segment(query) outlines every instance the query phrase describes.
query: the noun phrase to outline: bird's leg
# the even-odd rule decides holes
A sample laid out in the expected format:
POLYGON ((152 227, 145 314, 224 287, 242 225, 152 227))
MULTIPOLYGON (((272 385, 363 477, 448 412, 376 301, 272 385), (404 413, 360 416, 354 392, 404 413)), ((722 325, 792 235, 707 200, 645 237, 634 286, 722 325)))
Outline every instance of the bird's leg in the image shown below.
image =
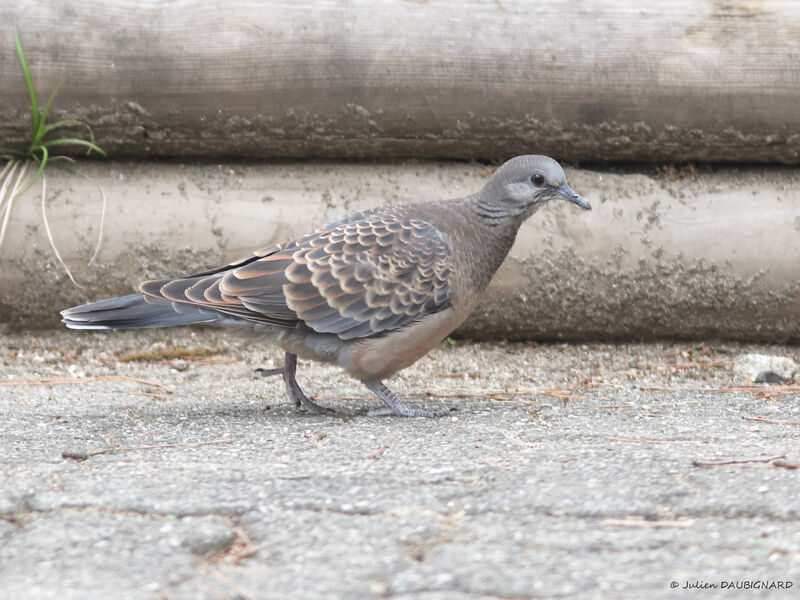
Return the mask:
POLYGON ((302 405, 321 414, 330 414, 335 411, 330 408, 320 406, 306 396, 296 381, 297 356, 286 351, 283 377, 288 395, 293 399, 298 407, 302 405))
POLYGON ((448 414, 457 409, 451 408, 435 411, 417 408, 410 408, 403 404, 398 398, 395 393, 390 390, 379 380, 369 380, 363 382, 366 386, 383 400, 387 406, 371 410, 367 413, 371 416, 376 416, 395 415, 407 417, 438 417, 448 414))
POLYGON ((296 381, 297 356, 286 351, 284 364, 281 368, 265 369, 256 369, 256 371, 264 377, 281 374, 283 378, 288 396, 292 399, 297 407, 303 406, 321 414, 330 414, 334 412, 333 409, 323 407, 308 398, 301 389, 296 381))

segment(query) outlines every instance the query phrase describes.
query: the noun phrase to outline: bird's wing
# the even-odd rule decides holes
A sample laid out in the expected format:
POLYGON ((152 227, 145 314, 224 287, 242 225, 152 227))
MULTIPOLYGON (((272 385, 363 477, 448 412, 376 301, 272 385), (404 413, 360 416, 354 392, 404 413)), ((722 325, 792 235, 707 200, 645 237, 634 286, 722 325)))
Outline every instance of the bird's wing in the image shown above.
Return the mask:
POLYGON ((297 248, 309 239, 321 233, 331 230, 348 223, 358 221, 374 213, 377 209, 368 209, 347 216, 328 223, 320 227, 312 233, 305 236, 297 240, 280 244, 276 244, 257 250, 226 265, 218 268, 193 274, 187 277, 187 279, 212 275, 228 271, 233 268, 240 267, 277 252, 293 248, 297 248))
POLYGON ((225 269, 184 279, 144 283, 140 289, 143 293, 209 308, 246 320, 288 327, 300 327, 322 333, 336 334, 342 339, 353 339, 377 335, 404 327, 423 316, 443 310, 449 306, 451 294, 450 279, 453 268, 452 250, 445 234, 425 220, 397 217, 390 213, 384 212, 356 216, 331 224, 295 241, 271 247, 225 269))

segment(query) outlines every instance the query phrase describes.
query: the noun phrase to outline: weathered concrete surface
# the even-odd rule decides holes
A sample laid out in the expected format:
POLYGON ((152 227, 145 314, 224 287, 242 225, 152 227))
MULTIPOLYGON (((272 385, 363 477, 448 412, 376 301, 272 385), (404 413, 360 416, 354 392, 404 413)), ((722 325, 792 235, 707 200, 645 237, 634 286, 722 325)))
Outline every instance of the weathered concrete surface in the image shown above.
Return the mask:
MULTIPOLYGON (((525 339, 716 337, 750 340, 800 340, 800 172, 786 168, 767 168, 667 171, 653 168, 648 171, 620 173, 567 169, 569 182, 594 204, 590 213, 564 203, 547 205, 524 225, 510 254, 476 312, 459 332, 467 337, 525 339)), ((131 291, 144 279, 183 275, 224 264, 256 248, 295 237, 343 214, 372 206, 459 197, 479 189, 492 169, 475 164, 406 161, 380 164, 309 163, 303 164, 195 164, 87 163, 81 168, 101 185, 108 197, 108 215, 102 249, 96 265, 86 266, 97 235, 101 200, 90 181, 54 170, 48 178, 49 217, 58 247, 85 288, 74 288, 52 256, 41 225, 39 190, 33 189, 17 202, 5 244, 0 250, 0 317, 12 326, 55 326, 57 310, 83 301, 131 291)))
POLYGON ((64 332, 42 336, 0 336, 0 597, 17 600, 195 599, 362 599, 465 600, 497 598, 796 598, 800 578, 800 469, 786 468, 800 462, 800 389, 776 388, 725 393, 736 356, 748 351, 800 358, 798 348, 735 346, 461 344, 441 347, 389 383, 402 395, 433 393, 435 397, 410 397, 407 402, 430 407, 457 406, 455 416, 432 421, 365 417, 364 412, 376 402, 366 390, 331 367, 301 363, 299 382, 321 402, 339 411, 334 418, 299 412, 285 400, 280 380, 254 379, 252 367, 274 365, 279 353, 252 343, 238 342, 216 331, 197 329, 107 335, 64 332), (697 581, 719 586, 724 582, 790 582, 792 590, 670 589, 697 581), (692 462, 762 460, 711 467, 692 462), (138 379, 92 381, 86 379, 113 375, 138 379), (61 457, 63 453, 91 455, 83 462, 61 457), (36 378, 59 378, 65 383, 45 385, 36 378))
POLYGON ((635 0, 548 0, 535 3, 507 0, 414 2, 399 0, 336 2, 226 2, 225 8, 200 0, 165 2, 145 0, 21 0, 0 4, 0 141, 21 144, 29 123, 28 97, 12 44, 12 22, 16 16, 38 89, 43 98, 63 79, 53 117, 81 117, 94 125, 100 144, 115 155, 201 157, 409 157, 499 159, 531 151, 573 159, 671 160, 800 162, 800 45, 800 5, 795 2, 729 2, 690 0, 644 4, 635 0))

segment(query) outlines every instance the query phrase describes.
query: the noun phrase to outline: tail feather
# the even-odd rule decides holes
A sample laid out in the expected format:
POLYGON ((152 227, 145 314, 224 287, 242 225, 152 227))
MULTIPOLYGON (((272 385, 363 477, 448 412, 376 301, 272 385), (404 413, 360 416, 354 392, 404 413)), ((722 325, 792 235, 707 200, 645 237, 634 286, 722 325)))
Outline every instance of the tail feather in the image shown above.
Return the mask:
POLYGON ((158 298, 146 297, 140 293, 129 294, 129 295, 102 300, 78 306, 61 311, 62 321, 69 329, 128 329, 171 326, 195 323, 207 323, 226 319, 226 317, 215 311, 158 298))

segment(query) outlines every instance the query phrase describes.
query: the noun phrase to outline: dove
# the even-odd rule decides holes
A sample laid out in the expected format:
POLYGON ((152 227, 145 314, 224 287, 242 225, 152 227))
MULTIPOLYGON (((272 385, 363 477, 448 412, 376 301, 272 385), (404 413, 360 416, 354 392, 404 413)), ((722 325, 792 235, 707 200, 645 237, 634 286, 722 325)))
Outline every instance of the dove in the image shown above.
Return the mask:
POLYGON ((296 381, 297 357, 336 364, 378 396, 384 404, 369 411, 369 415, 395 415, 407 417, 440 417, 454 409, 431 410, 406 406, 383 381, 420 359, 467 319, 512 246, 521 224, 548 201, 562 199, 590 211, 591 205, 567 184, 562 166, 548 156, 526 155, 509 159, 494 172, 479 191, 465 197, 374 208, 340 218, 294 240, 271 245, 223 267, 177 278, 143 282, 137 293, 97 301, 61 311, 62 320, 70 329, 115 330, 194 324, 237 325, 281 347, 286 355, 283 367, 261 371, 263 375, 282 375, 288 397, 299 407, 323 413, 333 412, 308 398, 296 381))

